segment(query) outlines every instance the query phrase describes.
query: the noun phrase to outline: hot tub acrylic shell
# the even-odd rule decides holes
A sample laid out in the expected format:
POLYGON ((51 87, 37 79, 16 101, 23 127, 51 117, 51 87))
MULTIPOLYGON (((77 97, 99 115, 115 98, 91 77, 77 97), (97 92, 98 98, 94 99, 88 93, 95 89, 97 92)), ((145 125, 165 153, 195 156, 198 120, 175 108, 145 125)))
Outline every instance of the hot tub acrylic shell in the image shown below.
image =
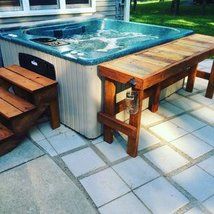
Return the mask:
MULTIPOLYGON (((151 46, 173 40, 192 33, 191 31, 168 28, 164 28, 164 31, 173 31, 170 33, 165 34, 163 33, 164 37, 154 43, 149 43, 143 44, 139 47, 133 47, 118 53, 112 54, 107 57, 92 59, 71 58, 63 55, 57 50, 47 46, 35 44, 24 37, 7 37, 6 34, 14 34, 14 31, 24 33, 27 29, 25 28, 15 29, 5 32, 1 35, 0 41, 3 61, 5 66, 13 64, 19 64, 18 54, 23 53, 30 54, 50 62, 54 65, 56 72, 56 78, 59 83, 59 98, 61 122, 75 130, 88 138, 97 138, 101 133, 101 127, 97 120, 97 112, 101 111, 102 101, 102 83, 97 73, 97 65, 102 62, 121 56, 147 48, 151 46)), ((105 20, 96 20, 100 24, 105 21, 105 26, 111 28, 120 26, 121 30, 130 29, 128 30, 142 31, 142 28, 146 26, 147 31, 154 33, 155 26, 144 25, 104 19, 105 20)), ((162 96, 165 97, 172 93, 182 86, 182 82, 175 84, 162 92, 162 96)), ((120 114, 120 118, 124 119, 125 114, 120 114)), ((86 22, 90 23, 91 21, 86 22)))

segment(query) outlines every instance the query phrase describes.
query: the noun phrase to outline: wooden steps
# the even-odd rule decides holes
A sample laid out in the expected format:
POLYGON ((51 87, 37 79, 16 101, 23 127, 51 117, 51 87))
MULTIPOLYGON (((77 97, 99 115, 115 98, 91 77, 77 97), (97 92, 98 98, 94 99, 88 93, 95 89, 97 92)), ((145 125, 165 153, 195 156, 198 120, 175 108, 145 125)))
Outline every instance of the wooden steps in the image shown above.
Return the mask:
POLYGON ((0 68, 0 156, 6 153, 15 148, 28 131, 36 122, 41 115, 48 109, 50 110, 51 114, 51 122, 52 128, 56 128, 60 125, 58 108, 57 93, 57 82, 16 65, 14 65, 4 68, 0 68))

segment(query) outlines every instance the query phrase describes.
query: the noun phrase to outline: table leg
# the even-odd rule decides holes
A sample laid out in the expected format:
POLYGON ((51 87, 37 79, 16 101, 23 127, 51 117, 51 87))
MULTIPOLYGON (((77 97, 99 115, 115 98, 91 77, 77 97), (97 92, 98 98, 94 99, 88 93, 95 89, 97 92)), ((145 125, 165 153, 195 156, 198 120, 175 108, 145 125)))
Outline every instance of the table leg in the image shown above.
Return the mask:
POLYGON ((155 86, 155 91, 153 95, 149 98, 149 110, 152 112, 156 112, 158 111, 159 103, 160 98, 161 88, 160 84, 159 84, 155 86))
POLYGON ((130 115, 130 119, 129 124, 137 128, 136 136, 134 137, 128 137, 127 153, 131 156, 134 157, 136 157, 138 152, 139 137, 141 125, 141 121, 142 105, 143 101, 142 99, 143 95, 143 91, 138 91, 139 107, 139 109, 137 113, 136 114, 132 114, 130 115))
MULTIPOLYGON (((116 86, 114 82, 108 79, 105 79, 104 98, 104 112, 110 116, 114 117, 115 115, 116 96, 116 86)), ((113 141, 113 129, 105 125, 104 126, 104 141, 109 142, 107 143, 112 143, 113 141)))
POLYGON ((206 92, 205 97, 212 99, 214 92, 214 62, 213 62, 210 75, 208 84, 206 92))
POLYGON ((191 92, 193 91, 194 84, 197 72, 197 65, 196 65, 192 67, 189 72, 191 73, 188 75, 187 85, 186 86, 186 91, 191 92))

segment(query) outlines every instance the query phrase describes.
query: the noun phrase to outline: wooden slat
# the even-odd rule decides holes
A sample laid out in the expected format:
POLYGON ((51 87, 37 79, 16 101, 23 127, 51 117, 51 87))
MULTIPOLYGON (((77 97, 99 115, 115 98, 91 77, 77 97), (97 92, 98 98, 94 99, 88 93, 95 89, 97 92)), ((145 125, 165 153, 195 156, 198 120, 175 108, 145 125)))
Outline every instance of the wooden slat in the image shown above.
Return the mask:
POLYGON ((107 115, 107 114, 101 112, 99 113, 98 114, 98 120, 102 123, 107 126, 112 127, 112 129, 115 129, 131 137, 135 137, 136 135, 136 128, 133 126, 125 123, 119 120, 107 115))
POLYGON ((23 112, 26 112, 31 110, 35 108, 35 106, 28 102, 22 99, 7 91, 0 87, 0 98, 10 104, 18 109, 23 112))
POLYGON ((204 42, 208 43, 212 43, 213 45, 214 41, 214 38, 211 36, 203 35, 199 34, 195 34, 188 37, 189 38, 195 40, 204 42))
POLYGON ((36 73, 24 68, 17 65, 14 65, 6 67, 8 69, 32 81, 44 86, 48 86, 51 85, 56 84, 56 81, 50 79, 36 73))
POLYGON ((13 136, 13 132, 6 127, 2 124, 0 122, 0 142, 6 139, 8 139, 8 138, 13 136))
POLYGON ((190 43, 186 43, 182 41, 178 41, 174 43, 173 44, 179 47, 183 47, 187 49, 187 51, 190 50, 188 51, 196 52, 200 52, 205 50, 206 49, 208 48, 206 47, 201 47, 194 45, 190 43))
POLYGON ((11 83, 12 84, 17 86, 31 93, 43 88, 43 86, 42 85, 32 81, 32 80, 26 78, 16 73, 4 68, 0 68, 0 78, 1 78, 11 83))
POLYGON ((18 109, 15 107, 11 105, 2 99, 0 97, 0 115, 1 115, 7 119, 10 119, 17 116, 22 114, 23 112, 18 109))
POLYGON ((182 40, 180 40, 174 43, 176 43, 190 45, 194 47, 201 48, 201 49, 208 48, 211 46, 210 43, 207 43, 203 42, 203 43, 196 40, 192 40, 189 38, 185 38, 182 40))
POLYGON ((186 48, 178 47, 180 46, 169 44, 171 45, 165 46, 163 46, 157 47, 157 51, 158 50, 166 51, 170 53, 175 53, 175 52, 180 55, 186 56, 190 56, 196 52, 190 51, 189 52, 186 48))
POLYGON ((177 61, 172 59, 166 58, 162 57, 164 56, 159 56, 155 54, 151 53, 153 52, 148 51, 146 52, 134 54, 136 55, 152 59, 153 60, 156 62, 162 61, 160 62, 167 63, 169 66, 169 64, 174 63, 177 61))
POLYGON ((168 51, 158 50, 154 49, 150 51, 144 53, 145 55, 157 57, 165 59, 172 60, 175 62, 180 61, 178 60, 182 60, 187 56, 184 56, 174 52, 174 53, 168 51))
POLYGON ((173 62, 171 61, 172 62, 167 62, 163 61, 159 58, 160 59, 150 57, 142 54, 143 55, 139 55, 135 54, 137 55, 132 55, 132 57, 133 57, 144 62, 150 63, 154 65, 158 65, 157 64, 161 66, 159 67, 164 67, 170 64, 171 63, 173 62))

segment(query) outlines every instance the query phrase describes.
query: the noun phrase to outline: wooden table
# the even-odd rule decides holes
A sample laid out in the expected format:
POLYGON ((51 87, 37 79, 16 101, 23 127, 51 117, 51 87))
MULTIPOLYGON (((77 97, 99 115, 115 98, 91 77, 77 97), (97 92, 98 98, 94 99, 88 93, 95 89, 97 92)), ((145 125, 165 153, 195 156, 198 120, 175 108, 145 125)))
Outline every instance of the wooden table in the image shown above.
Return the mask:
MULTIPOLYGON (((98 114, 98 119, 104 126, 104 140, 110 144, 113 140, 113 131, 116 130, 128 135, 127 153, 134 157, 137 155, 137 151, 139 139, 142 103, 143 99, 150 97, 149 108, 152 112, 156 112, 158 109, 159 99, 161 90, 178 81, 188 76, 186 90, 192 92, 197 71, 197 67, 198 63, 213 55, 214 51, 214 37, 197 34, 195 34, 174 41, 139 52, 107 62, 103 63, 99 65, 99 75, 104 78, 104 110, 98 114), (117 114, 125 109, 125 99, 118 103, 116 103, 116 82, 124 84, 135 83, 132 87, 138 93, 139 101, 139 109, 138 113, 130 115, 129 125, 115 118, 117 114)), ((212 69, 211 75, 213 80, 214 69, 212 69)), ((213 91, 213 84, 211 84, 209 89, 213 91)))

